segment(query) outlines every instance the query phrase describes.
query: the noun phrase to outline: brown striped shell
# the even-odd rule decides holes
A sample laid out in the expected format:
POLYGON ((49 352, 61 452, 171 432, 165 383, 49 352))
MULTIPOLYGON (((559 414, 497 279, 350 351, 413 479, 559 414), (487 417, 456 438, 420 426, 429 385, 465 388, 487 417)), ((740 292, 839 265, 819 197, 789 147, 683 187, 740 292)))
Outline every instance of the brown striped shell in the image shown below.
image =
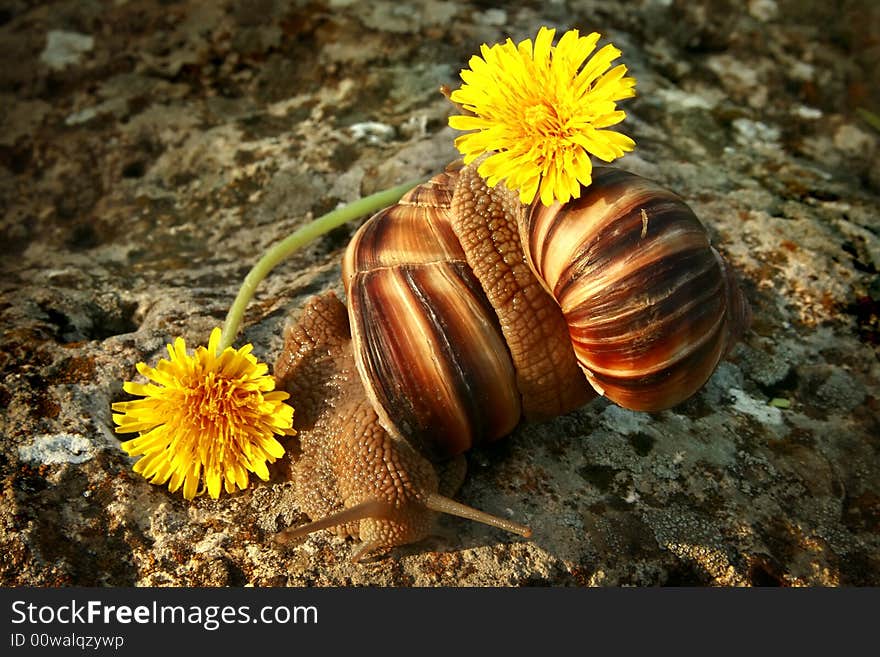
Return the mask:
POLYGON ((478 443, 507 435, 522 417, 538 419, 571 411, 591 399, 593 388, 627 409, 653 410, 671 407, 697 392, 745 325, 747 309, 739 290, 698 219, 676 195, 649 181, 618 169, 596 168, 592 185, 566 205, 524 207, 503 185, 490 189, 472 167, 448 170, 410 192, 396 205, 376 214, 360 228, 346 251, 343 272, 357 369, 383 426, 434 458, 457 454, 478 443))
POLYGON ((356 365, 384 427, 394 434, 403 436, 425 453, 436 457, 463 452, 479 441, 496 439, 512 431, 522 412, 512 362, 494 312, 468 264, 448 219, 454 175, 442 174, 407 194, 399 203, 373 216, 355 235, 346 252, 343 269, 356 365))
POLYGON ((521 227, 526 260, 562 309, 576 356, 593 388, 624 408, 647 411, 667 409, 687 399, 705 383, 722 357, 744 329, 747 309, 739 288, 717 251, 710 246, 708 232, 689 207, 676 195, 653 182, 619 169, 599 168, 594 171, 593 183, 576 199, 563 206, 532 205, 521 227))

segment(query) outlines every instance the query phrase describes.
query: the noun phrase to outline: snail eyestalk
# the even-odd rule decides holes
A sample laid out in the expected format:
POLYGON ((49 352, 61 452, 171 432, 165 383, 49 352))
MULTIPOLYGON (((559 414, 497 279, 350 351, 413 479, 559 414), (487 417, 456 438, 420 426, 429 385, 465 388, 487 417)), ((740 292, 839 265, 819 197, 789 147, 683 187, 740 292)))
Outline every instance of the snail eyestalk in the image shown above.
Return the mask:
POLYGON ((349 508, 343 509, 331 515, 301 526, 287 528, 275 534, 275 542, 284 544, 312 533, 337 526, 370 518, 382 518, 388 516, 388 505, 377 500, 369 500, 349 508))
POLYGON ((245 278, 227 314, 222 331, 220 351, 231 345, 237 333, 246 307, 254 295, 257 286, 277 264, 317 238, 342 225, 359 217, 372 213, 398 201, 403 195, 423 180, 416 180, 364 197, 326 214, 298 229, 269 249, 252 268, 245 278))
POLYGON ((491 526, 528 538, 532 536, 532 530, 528 526, 496 516, 489 514, 446 497, 436 494, 431 494, 427 497, 426 504, 427 508, 437 512, 457 516, 491 526))

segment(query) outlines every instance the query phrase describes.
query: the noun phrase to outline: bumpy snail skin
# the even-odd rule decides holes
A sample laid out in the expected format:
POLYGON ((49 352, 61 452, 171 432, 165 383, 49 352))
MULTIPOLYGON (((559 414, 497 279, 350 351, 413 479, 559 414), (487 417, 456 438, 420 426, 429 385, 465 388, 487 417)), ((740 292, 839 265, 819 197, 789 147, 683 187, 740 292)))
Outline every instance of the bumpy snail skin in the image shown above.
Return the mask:
POLYGON ((581 374, 569 338, 565 320, 553 298, 547 294, 523 257, 518 225, 523 221, 526 207, 519 202, 518 195, 500 184, 491 189, 473 167, 464 167, 458 176, 449 217, 468 264, 495 310, 516 371, 516 384, 522 399, 523 416, 530 421, 546 419, 570 412, 586 404, 594 395, 581 374))

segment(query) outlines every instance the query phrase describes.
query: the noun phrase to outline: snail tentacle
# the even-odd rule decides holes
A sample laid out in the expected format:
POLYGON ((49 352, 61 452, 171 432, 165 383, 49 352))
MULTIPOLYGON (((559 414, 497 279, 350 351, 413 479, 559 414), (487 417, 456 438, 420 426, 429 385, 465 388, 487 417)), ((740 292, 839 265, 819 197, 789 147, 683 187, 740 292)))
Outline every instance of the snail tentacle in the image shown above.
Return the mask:
POLYGON ((426 507, 434 511, 467 519, 494 527, 528 538, 533 534, 530 527, 507 519, 492 515, 472 507, 465 505, 447 497, 437 494, 432 494, 427 497, 426 507))
POLYGON ((389 505, 378 500, 369 500, 355 506, 343 509, 333 514, 300 526, 290 527, 280 531, 273 536, 276 543, 288 543, 297 539, 324 529, 328 529, 370 518, 380 519, 391 517, 389 505))

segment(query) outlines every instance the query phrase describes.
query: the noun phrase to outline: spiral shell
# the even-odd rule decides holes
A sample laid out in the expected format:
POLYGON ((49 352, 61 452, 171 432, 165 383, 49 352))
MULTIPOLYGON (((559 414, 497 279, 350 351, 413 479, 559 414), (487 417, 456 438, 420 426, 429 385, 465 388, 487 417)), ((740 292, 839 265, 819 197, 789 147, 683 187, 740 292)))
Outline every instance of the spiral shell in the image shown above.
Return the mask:
POLYGON ((624 408, 651 411, 669 408, 688 398, 704 384, 744 325, 745 305, 738 287, 717 251, 710 245, 708 233, 689 207, 676 195, 653 182, 619 169, 597 168, 590 186, 582 190, 581 197, 563 206, 532 206, 521 229, 526 260, 557 302, 565 318, 574 351, 592 387, 624 408))
POLYGON ((442 174, 404 196, 399 203, 373 216, 361 227, 349 245, 342 265, 357 368, 384 427, 392 434, 404 437, 423 452, 438 457, 461 453, 480 441, 497 439, 509 433, 519 420, 521 410, 513 366, 493 309, 467 263, 449 220, 454 174, 442 174))

